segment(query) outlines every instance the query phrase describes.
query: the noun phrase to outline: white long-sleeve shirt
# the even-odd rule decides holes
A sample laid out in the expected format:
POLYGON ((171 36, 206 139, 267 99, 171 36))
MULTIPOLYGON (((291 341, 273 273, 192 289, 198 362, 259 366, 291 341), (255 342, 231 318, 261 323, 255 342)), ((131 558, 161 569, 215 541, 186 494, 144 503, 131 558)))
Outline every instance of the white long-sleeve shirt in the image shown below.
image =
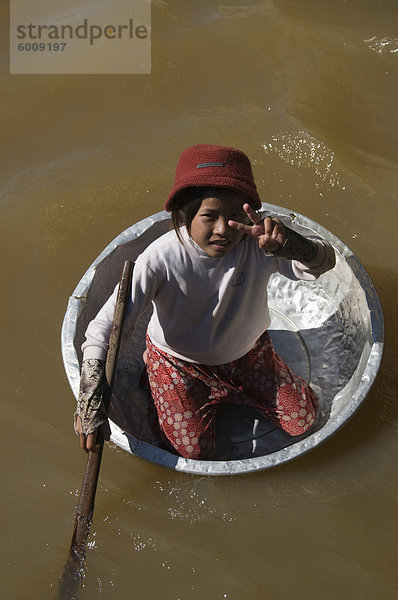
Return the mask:
MULTIPOLYGON (((317 256, 306 266, 298 261, 268 256, 260 249, 256 240, 247 236, 225 256, 220 258, 209 257, 190 237, 184 227, 180 230, 185 244, 179 241, 175 231, 168 232, 149 245, 137 259, 133 270, 131 298, 125 318, 123 335, 127 337, 131 334, 140 316, 149 304, 153 302, 153 313, 148 326, 148 334, 154 345, 170 354, 187 361, 211 365, 223 364, 239 358, 248 352, 262 333, 269 327, 270 321, 267 298, 267 285, 271 274, 277 271, 291 279, 313 280, 334 266, 335 260, 334 251, 328 242, 312 237, 318 246, 317 256)), ((87 328, 85 341, 82 346, 85 358, 105 358, 117 294, 117 288, 87 328)))

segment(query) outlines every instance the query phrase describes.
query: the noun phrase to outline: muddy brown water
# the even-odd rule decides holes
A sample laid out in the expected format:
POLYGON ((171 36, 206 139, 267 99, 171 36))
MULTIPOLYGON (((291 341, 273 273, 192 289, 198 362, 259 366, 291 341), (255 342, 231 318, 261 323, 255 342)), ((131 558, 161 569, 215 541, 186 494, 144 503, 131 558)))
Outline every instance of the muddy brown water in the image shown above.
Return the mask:
POLYGON ((383 307, 386 329, 385 353, 379 376, 362 408, 344 428, 318 449, 284 466, 252 475, 221 478, 197 477, 172 472, 130 456, 110 445, 105 450, 94 520, 90 533, 82 600, 137 598, 144 600, 251 599, 393 600, 398 597, 396 566, 398 409, 397 352, 397 67, 398 55, 396 0, 296 0, 172 2, 152 1, 152 74, 139 76, 8 75, 8 3, 1 1, 1 113, 2 159, 0 163, 1 359, 2 450, 1 457, 1 586, 3 598, 53 598, 68 549, 75 506, 85 460, 70 426, 75 403, 64 374, 60 351, 60 329, 68 298, 86 268, 111 239, 132 223, 162 209, 180 150, 197 142, 239 146, 249 154, 262 199, 308 216, 336 234, 357 254, 375 282, 383 307))

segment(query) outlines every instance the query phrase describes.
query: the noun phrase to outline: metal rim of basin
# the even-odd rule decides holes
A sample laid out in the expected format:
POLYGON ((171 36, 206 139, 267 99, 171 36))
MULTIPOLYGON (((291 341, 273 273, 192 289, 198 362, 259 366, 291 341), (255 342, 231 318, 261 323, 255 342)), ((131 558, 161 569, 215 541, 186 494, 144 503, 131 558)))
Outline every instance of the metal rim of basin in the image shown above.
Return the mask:
MULTIPOLYGON (((353 392, 349 403, 336 415, 328 420, 324 426, 307 437, 287 447, 267 455, 244 459, 222 461, 218 460, 210 461, 187 459, 182 458, 137 439, 123 431, 119 426, 111 421, 111 441, 123 450, 162 466, 186 473, 204 475, 229 475, 253 472, 279 465, 291 460, 315 448, 329 438, 350 419, 365 399, 375 379, 380 366, 383 349, 384 336, 383 317, 378 295, 368 274, 359 260, 345 244, 321 225, 304 216, 275 205, 262 203, 262 211, 292 222, 297 226, 307 229, 329 241, 342 258, 347 262, 365 294, 371 331, 371 348, 362 372, 359 384, 353 392)), ((156 223, 170 219, 169 213, 162 211, 131 226, 115 238, 100 254, 84 274, 69 300, 63 324, 61 337, 63 360, 68 379, 75 396, 78 392, 80 369, 74 342, 78 317, 83 308, 84 299, 92 283, 98 266, 117 248, 139 237, 156 223)))

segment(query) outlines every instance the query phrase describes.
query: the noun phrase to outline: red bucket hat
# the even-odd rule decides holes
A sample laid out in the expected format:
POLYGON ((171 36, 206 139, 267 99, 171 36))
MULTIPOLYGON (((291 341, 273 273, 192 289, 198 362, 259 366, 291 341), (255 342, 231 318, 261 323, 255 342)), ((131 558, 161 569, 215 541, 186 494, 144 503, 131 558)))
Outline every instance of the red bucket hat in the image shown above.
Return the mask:
POLYGON ((254 180, 250 162, 247 156, 241 151, 235 148, 213 145, 197 145, 188 148, 182 152, 177 165, 174 184, 166 203, 165 207, 168 212, 172 210, 175 197, 183 190, 190 187, 219 187, 232 190, 246 197, 254 209, 261 209, 261 203, 254 180))

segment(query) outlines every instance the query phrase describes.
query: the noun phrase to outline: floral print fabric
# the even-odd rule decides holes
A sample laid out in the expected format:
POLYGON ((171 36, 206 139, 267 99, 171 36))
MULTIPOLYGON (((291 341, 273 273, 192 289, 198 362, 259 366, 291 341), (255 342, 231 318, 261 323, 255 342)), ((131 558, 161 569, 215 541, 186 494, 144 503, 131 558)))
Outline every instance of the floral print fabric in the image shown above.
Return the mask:
POLYGON ((239 359, 226 364, 210 366, 187 362, 170 355, 154 346, 147 335, 147 369, 151 392, 157 410, 160 427, 172 445, 182 457, 196 459, 214 459, 216 447, 216 433, 215 428, 217 409, 221 403, 231 403, 242 404, 253 407, 292 436, 299 435, 307 431, 314 424, 318 402, 316 395, 303 379, 294 373, 274 351, 269 334, 265 332, 256 343, 252 350, 239 359))

